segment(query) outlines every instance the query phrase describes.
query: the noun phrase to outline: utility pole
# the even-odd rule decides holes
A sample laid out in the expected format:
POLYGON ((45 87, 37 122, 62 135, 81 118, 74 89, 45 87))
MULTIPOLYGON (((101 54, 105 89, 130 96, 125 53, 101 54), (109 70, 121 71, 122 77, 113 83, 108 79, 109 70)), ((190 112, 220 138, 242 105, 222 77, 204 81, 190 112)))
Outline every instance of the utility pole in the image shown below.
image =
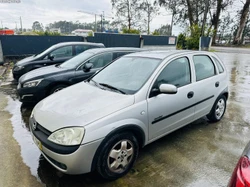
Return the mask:
POLYGON ((101 32, 103 32, 103 14, 99 15, 101 16, 101 32))
POLYGON ((97 15, 95 13, 95 32, 97 32, 97 15))
POLYGON ((1 20, 1 26, 3 30, 3 24, 1 20))
POLYGON ((170 36, 172 36, 173 30, 172 32, 173 28, 173 22, 174 16, 174 12, 173 10, 171 23, 170 32, 170 36))
POLYGON ((20 20, 21 32, 21 34, 23 30, 22 25, 22 19, 20 15, 20 20))

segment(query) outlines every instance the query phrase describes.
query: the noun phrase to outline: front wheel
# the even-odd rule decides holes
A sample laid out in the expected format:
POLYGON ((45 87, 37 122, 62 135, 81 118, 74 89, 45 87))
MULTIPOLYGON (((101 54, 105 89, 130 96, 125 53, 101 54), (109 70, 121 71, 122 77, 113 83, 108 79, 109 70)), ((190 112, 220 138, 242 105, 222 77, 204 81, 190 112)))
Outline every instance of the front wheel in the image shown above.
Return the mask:
POLYGON ((210 120, 208 121, 215 122, 220 121, 224 115, 224 114, 226 110, 226 97, 224 95, 220 95, 222 96, 219 96, 215 102, 213 107, 209 114, 208 113, 207 118, 210 120))
POLYGON ((132 133, 126 132, 124 133, 116 134, 106 141, 100 153, 97 164, 97 170, 100 175, 104 178, 110 180, 114 180, 119 178, 127 174, 132 167, 135 162, 139 152, 139 147, 138 142, 134 135, 132 133))
POLYGON ((57 85, 50 90, 49 95, 50 95, 59 91, 67 87, 68 86, 64 84, 60 84, 58 85, 57 85))

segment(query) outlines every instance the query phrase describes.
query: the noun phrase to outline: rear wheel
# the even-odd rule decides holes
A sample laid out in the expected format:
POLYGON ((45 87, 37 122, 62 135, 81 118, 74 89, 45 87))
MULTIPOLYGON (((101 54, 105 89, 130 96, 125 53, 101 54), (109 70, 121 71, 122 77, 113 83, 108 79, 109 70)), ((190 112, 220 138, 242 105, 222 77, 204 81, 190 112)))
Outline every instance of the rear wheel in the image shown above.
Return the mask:
POLYGON ((51 90, 49 94, 50 95, 59 91, 69 86, 65 85, 66 84, 60 84, 55 86, 51 89, 51 90))
POLYGON ((207 118, 210 120, 208 121, 215 122, 220 121, 224 115, 224 114, 226 110, 226 97, 224 95, 220 95, 222 96, 219 96, 215 102, 213 107, 211 111, 207 116, 207 118))
POLYGON ((114 180, 119 178, 127 174, 132 167, 135 162, 138 155, 139 149, 138 141, 137 140, 133 134, 131 133, 126 132, 126 133, 117 134, 113 136, 108 140, 107 140, 102 149, 99 156, 97 164, 97 170, 100 175, 104 178, 110 180, 114 180))

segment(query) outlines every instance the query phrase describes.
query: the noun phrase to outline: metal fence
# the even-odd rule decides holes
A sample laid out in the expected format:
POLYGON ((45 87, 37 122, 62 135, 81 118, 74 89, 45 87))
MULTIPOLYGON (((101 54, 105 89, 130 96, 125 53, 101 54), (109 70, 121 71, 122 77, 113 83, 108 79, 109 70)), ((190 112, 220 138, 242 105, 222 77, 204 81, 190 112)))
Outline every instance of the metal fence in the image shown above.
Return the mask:
POLYGON ((53 45, 61 42, 78 41, 83 41, 83 38, 78 36, 32 36, 12 35, 2 35, 1 37, 0 35, 0 39, 2 46, 3 55, 6 56, 23 56, 32 54, 36 54, 41 52, 53 45))
POLYGON ((102 43, 107 47, 140 47, 140 35, 124 34, 120 34, 102 33, 95 33, 94 37, 87 37, 87 41, 89 42, 102 43))
POLYGON ((90 37, 84 38, 80 36, 33 36, 11 35, 12 36, 4 35, 0 36, 0 42, 2 45, 2 52, 3 56, 11 57, 12 56, 25 56, 39 53, 43 51, 53 45, 61 42, 78 41, 85 41, 97 43, 103 43, 107 47, 136 47, 140 48, 145 47, 153 48, 158 47, 175 47, 176 43, 176 37, 164 36, 152 36, 144 35, 122 34, 100 33, 95 33, 94 37, 90 37))

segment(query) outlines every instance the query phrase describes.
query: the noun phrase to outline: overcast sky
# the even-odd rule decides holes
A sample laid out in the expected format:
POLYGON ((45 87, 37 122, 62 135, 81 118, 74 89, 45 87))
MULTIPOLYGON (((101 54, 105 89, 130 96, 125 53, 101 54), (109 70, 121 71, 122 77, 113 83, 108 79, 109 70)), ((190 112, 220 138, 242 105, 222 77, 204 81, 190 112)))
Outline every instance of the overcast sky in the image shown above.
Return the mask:
MULTIPOLYGON (((3 26, 13 29, 17 26, 20 29, 20 15, 22 18, 23 28, 31 28, 34 21, 39 21, 45 26, 50 23, 61 20, 72 21, 74 22, 78 20, 81 22, 94 22, 94 16, 86 14, 80 13, 77 11, 81 10, 100 14, 103 10, 107 16, 113 17, 112 13, 112 9, 111 0, 54 0, 9 0, 12 1, 20 1, 20 3, 0 3, 0 9, 1 13, 0 16, 0 20, 3 26)), ((153 19, 151 26, 151 31, 159 27, 163 24, 171 24, 171 12, 167 12, 163 7, 159 10, 162 14, 153 19)), ((173 32, 176 36, 181 30, 181 28, 174 26, 173 32)), ((242 6, 242 4, 236 3, 230 9, 235 9, 242 6)), ((239 1, 241 0, 234 0, 239 1)))

